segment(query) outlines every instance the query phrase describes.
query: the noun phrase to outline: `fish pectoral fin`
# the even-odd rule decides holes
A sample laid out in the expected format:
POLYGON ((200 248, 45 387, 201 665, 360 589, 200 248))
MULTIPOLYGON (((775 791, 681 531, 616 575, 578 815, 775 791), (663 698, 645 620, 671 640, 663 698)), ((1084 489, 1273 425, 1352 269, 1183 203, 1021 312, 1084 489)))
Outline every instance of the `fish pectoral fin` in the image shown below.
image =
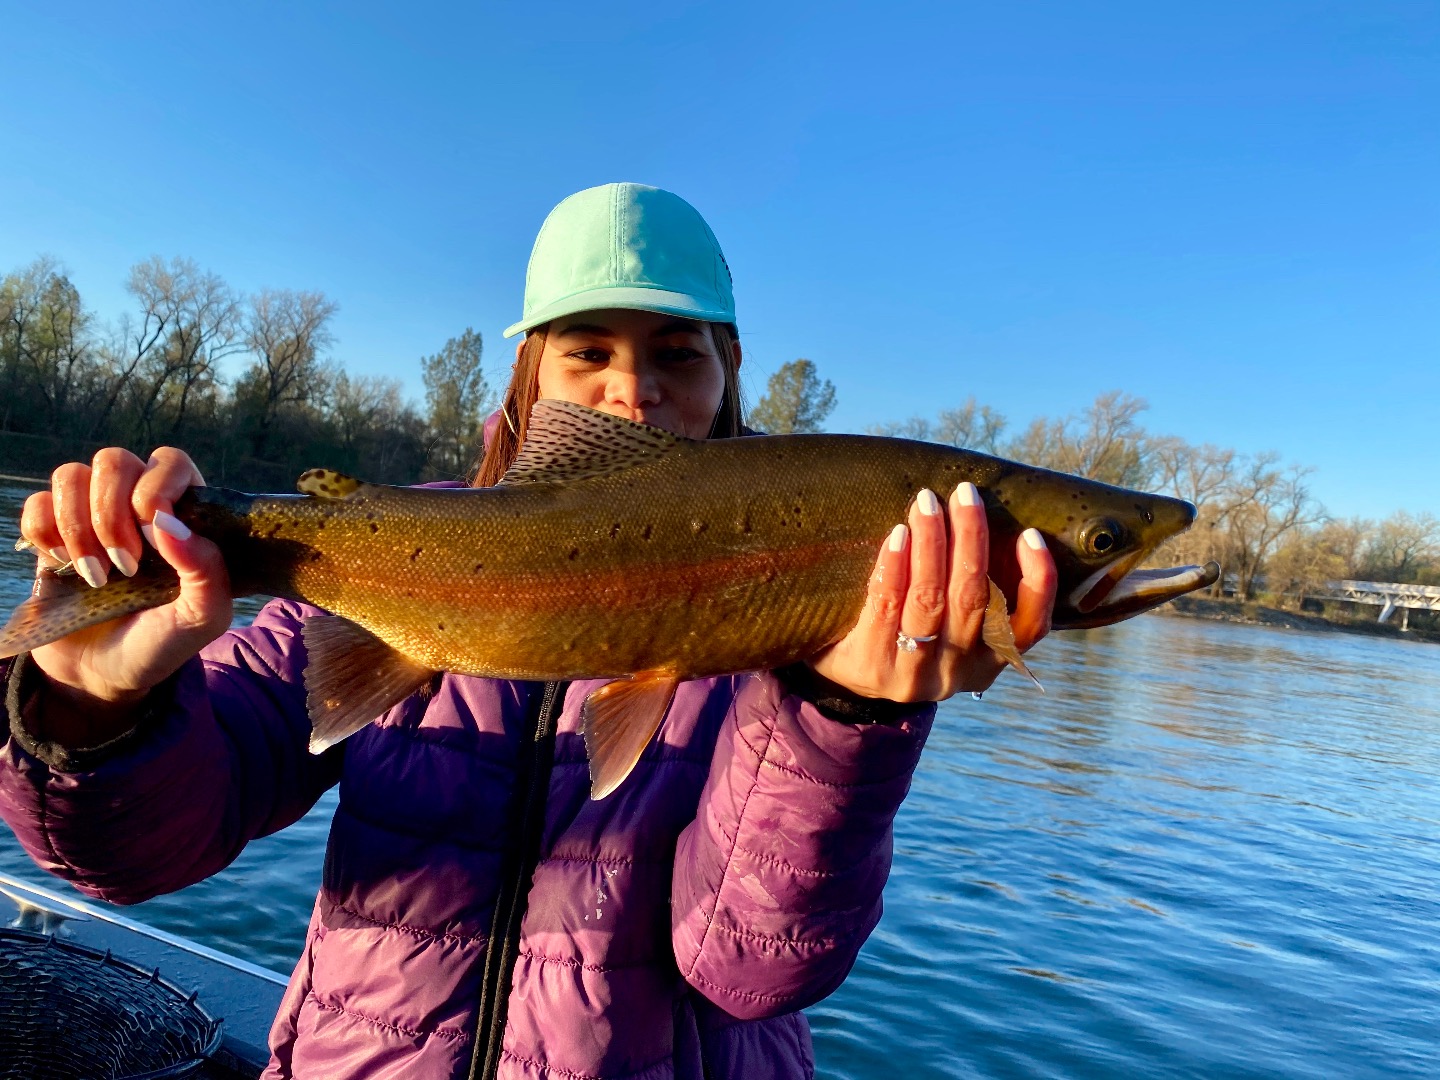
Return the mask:
POLYGON ((671 671, 654 670, 639 672, 626 679, 617 680, 595 690, 587 697, 582 710, 582 721, 592 783, 591 798, 597 800, 606 797, 626 779, 660 726, 674 696, 679 680, 671 671))
POLYGON ((994 581, 989 580, 990 597, 985 614, 982 635, 984 642, 996 655, 1031 680, 1043 694, 1044 688, 1026 664, 1016 646, 1005 597, 1002 591, 994 581))
POLYGON ((302 624, 302 638, 308 654, 304 675, 308 712, 311 723, 310 752, 317 755, 362 728, 427 683, 436 672, 409 659, 359 625, 336 615, 306 618, 302 624))

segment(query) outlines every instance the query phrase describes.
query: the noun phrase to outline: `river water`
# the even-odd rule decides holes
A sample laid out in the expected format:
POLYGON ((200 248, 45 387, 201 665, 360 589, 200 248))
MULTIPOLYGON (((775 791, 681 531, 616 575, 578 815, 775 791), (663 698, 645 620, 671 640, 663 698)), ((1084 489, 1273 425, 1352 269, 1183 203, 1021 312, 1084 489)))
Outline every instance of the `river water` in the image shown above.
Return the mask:
MULTIPOLYGON (((966 697, 945 704, 896 829, 896 854, 883 919, 842 989, 810 1011, 820 1076, 856 1080, 956 1077, 1143 1077, 1392 1078, 1440 1074, 1440 645, 1144 616, 1115 628, 1053 635, 1032 656, 1045 696, 1008 674, 979 703, 966 697)), ((333 794, 292 829, 253 844, 225 873, 183 892, 126 910, 126 914, 288 973, 319 881, 333 794)), ((25 594, 34 560, 12 555, 2 542, 0 604, 7 610, 25 594)), ((27 860, 7 832, 0 836, 0 871, 58 887, 27 860)), ((14 521, 20 491, 0 488, 0 518, 14 521)))

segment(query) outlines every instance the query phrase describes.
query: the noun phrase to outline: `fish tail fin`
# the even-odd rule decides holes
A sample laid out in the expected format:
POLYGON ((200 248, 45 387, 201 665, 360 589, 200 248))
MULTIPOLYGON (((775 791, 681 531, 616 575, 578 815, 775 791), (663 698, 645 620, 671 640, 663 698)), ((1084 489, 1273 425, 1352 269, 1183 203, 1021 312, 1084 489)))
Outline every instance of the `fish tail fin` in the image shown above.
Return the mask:
POLYGON ((179 595, 178 577, 173 569, 156 555, 144 560, 134 577, 117 577, 100 588, 92 588, 68 566, 59 569, 41 568, 37 574, 34 594, 18 606, 0 632, 0 658, 11 657, 63 638, 77 631, 140 611, 170 603, 179 595))
POLYGON ((984 642, 999 657, 1029 679, 1044 694, 1044 688, 1025 662, 1016 646, 1005 597, 998 585, 992 579, 989 584, 990 598, 985 614, 982 634, 984 642))

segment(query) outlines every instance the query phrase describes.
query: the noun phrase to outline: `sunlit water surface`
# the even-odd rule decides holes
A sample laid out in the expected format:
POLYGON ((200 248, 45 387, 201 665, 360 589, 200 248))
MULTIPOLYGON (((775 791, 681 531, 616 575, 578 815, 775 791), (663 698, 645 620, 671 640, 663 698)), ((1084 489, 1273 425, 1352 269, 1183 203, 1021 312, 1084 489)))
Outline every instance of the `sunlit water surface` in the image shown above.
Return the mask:
MULTIPOLYGON (((980 703, 967 697, 945 704, 897 827, 895 867, 886 891, 886 913, 843 988, 811 1011, 820 1075, 855 1080, 942 1077, 1217 1077, 1350 1078, 1440 1075, 1440 901, 1440 646, 1145 616, 1117 628, 1051 637, 1033 657, 1045 696, 1007 675, 980 703)), ((333 794, 295 827, 254 844, 224 873, 191 889, 125 910, 132 916, 286 972, 296 959, 319 877, 333 794)), ((33 560, 10 553, 0 555, 0 603, 7 609, 26 594, 33 560)), ((0 836, 0 870, 53 886, 6 835, 0 836)), ((0 488, 0 518, 14 521, 22 490, 0 488)))

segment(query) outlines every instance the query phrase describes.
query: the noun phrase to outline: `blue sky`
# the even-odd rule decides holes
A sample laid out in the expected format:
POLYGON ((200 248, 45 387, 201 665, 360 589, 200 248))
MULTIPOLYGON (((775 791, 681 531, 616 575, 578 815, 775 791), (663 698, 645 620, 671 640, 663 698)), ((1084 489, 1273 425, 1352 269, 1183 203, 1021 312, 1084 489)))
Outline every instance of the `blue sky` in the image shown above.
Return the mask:
POLYGON ((470 325, 483 333, 493 382, 503 377, 512 349, 499 332, 518 315, 528 248, 547 209, 573 190, 616 179, 653 183, 682 193, 712 222, 734 271, 752 401, 780 363, 809 356, 839 390, 834 430, 935 412, 975 395, 1021 426, 1033 416, 1071 413, 1111 388, 1146 398, 1149 429, 1313 465, 1312 490, 1337 516, 1440 510, 1440 9, 1430 2, 1099 3, 614 3, 24 5, 9 8, 0 86, 0 273, 51 253, 104 317, 122 312, 127 268, 152 254, 190 257, 246 291, 266 286, 320 289, 340 304, 335 355, 354 371, 396 375, 419 398, 418 359, 470 325))

